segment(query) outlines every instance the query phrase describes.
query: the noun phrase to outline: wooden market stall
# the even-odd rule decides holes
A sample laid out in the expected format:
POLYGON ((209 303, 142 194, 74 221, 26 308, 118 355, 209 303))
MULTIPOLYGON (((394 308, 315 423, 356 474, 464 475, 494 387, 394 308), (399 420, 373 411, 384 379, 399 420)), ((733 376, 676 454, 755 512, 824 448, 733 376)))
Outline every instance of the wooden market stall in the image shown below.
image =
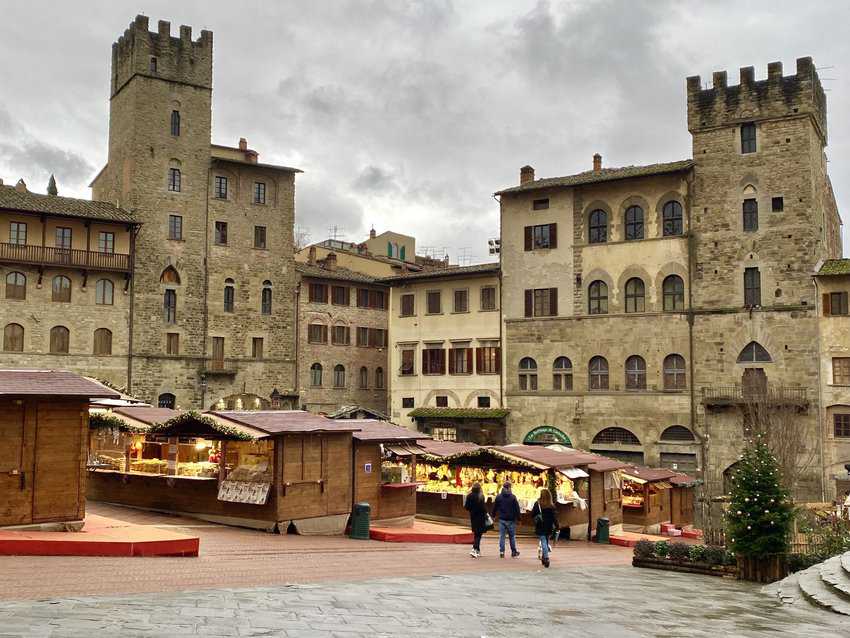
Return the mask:
POLYGON ((91 471, 89 498, 155 510, 185 514, 212 521, 279 532, 295 531, 304 534, 338 534, 344 531, 351 509, 353 444, 352 433, 359 428, 348 421, 335 421, 303 411, 274 410, 249 412, 222 411, 181 413, 164 422, 151 425, 145 433, 141 464, 124 471, 97 468, 91 471), (189 461, 181 461, 181 454, 189 454, 189 461), (158 453, 157 458, 144 458, 151 453, 158 453))
POLYGON ((695 478, 666 468, 651 468, 632 465, 623 470, 623 522, 627 525, 637 526, 642 531, 648 533, 660 533, 662 523, 670 523, 682 527, 693 524, 695 478))
POLYGON ((35 526, 81 529, 85 515, 85 496, 88 420, 88 407, 91 398, 117 398, 120 394, 70 372, 41 370, 0 370, 0 526, 35 526))

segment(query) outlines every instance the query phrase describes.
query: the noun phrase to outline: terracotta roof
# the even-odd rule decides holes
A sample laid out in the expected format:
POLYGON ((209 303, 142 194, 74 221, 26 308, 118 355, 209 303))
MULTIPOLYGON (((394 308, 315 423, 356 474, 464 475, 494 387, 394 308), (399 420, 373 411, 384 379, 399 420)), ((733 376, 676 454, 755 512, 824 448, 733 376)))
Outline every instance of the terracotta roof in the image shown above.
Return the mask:
POLYGON ((332 270, 325 269, 318 265, 300 262, 296 262, 296 271, 302 274, 302 276, 320 279, 325 279, 343 281, 351 281, 381 285, 380 279, 361 273, 353 271, 343 267, 337 266, 332 270))
MULTIPOLYGON (((279 165, 261 163, 255 162, 213 155, 211 157, 212 162, 220 162, 234 164, 251 167, 256 167, 285 172, 296 173, 304 173, 301 169, 279 165)), ((230 147, 219 147, 222 148, 232 148, 230 147)))
POLYGON ((359 405, 348 405, 346 406, 342 406, 334 412, 326 415, 328 418, 335 419, 342 419, 349 418, 349 415, 361 412, 366 414, 370 420, 388 421, 389 417, 385 414, 379 411, 359 405))
POLYGON ((818 275, 825 276, 831 276, 850 275, 850 259, 832 259, 830 260, 826 260, 818 272, 818 275))
POLYGON ((204 413, 226 420, 242 424, 269 434, 292 433, 330 432, 351 432, 361 429, 357 424, 351 424, 351 420, 334 420, 304 411, 296 410, 272 410, 268 411, 212 411, 204 413))
POLYGON ((673 162, 652 164, 641 166, 630 166, 614 168, 604 168, 598 171, 591 170, 567 176, 537 179, 529 182, 497 191, 495 195, 519 193, 553 187, 567 187, 625 179, 672 173, 681 172, 691 169, 694 164, 693 160, 688 159, 673 162))
POLYGON ((588 466, 591 470, 599 472, 605 472, 624 468, 628 466, 628 463, 614 459, 597 455, 593 455, 599 457, 598 461, 593 463, 588 466))
POLYGON ((120 416, 125 416, 145 424, 151 425, 155 423, 162 423, 180 414, 180 412, 172 409, 144 406, 136 407, 128 406, 113 409, 113 413, 120 416))
POLYGON ((473 276, 480 274, 495 274, 499 272, 500 268, 500 264, 496 262, 465 266, 455 266, 430 270, 424 270, 420 272, 412 272, 385 277, 378 280, 390 284, 412 280, 435 279, 453 277, 473 276))
POLYGON ((377 442, 386 441, 411 441, 426 440, 431 438, 429 435, 387 422, 373 419, 346 419, 341 422, 347 423, 359 428, 359 431, 354 432, 353 436, 356 440, 377 442))
POLYGON ((120 393, 109 389, 101 384, 92 382, 76 374, 66 371, 44 370, 15 370, 5 369, 0 371, 0 395, 11 396, 50 396, 98 398, 120 398, 120 393))
POLYGON ((420 440, 418 443, 428 455, 438 457, 451 456, 459 453, 476 450, 480 448, 477 444, 438 440, 420 440))
POLYGON ((37 213, 44 213, 67 217, 96 219, 126 223, 138 223, 134 218, 131 213, 106 202, 39 194, 28 192, 18 192, 14 186, 0 186, 0 209, 37 213))
POLYGON ((638 478, 648 482, 651 482, 670 479, 680 473, 666 468, 653 468, 631 465, 623 469, 624 474, 638 478))

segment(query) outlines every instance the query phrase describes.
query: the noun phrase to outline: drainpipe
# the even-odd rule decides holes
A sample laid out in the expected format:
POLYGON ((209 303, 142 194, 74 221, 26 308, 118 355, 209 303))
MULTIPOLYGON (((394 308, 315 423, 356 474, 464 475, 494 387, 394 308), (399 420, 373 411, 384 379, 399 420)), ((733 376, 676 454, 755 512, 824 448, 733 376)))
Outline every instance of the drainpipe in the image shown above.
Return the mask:
MULTIPOLYGON (((208 265, 209 245, 209 214, 210 210, 209 195, 209 186, 212 175, 212 166, 209 166, 205 189, 205 222, 204 226, 205 230, 203 264, 204 284, 203 325, 201 362, 202 370, 204 369, 206 360, 206 348, 208 339, 209 299, 209 269, 208 265)), ((207 383, 203 379, 200 384, 201 388, 201 410, 205 410, 207 383)))

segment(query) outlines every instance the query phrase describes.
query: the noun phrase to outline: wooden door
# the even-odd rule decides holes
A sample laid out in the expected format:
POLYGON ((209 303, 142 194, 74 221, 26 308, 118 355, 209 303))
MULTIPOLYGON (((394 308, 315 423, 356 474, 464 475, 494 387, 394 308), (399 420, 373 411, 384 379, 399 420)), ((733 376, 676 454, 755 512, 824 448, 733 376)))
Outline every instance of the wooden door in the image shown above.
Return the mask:
POLYGON ((212 342, 212 369, 217 370, 224 369, 224 337, 213 337, 212 342))
POLYGON ((32 471, 31 462, 26 451, 26 440, 25 405, 20 401, 0 401, 0 526, 30 523, 32 516, 32 471))
POLYGON ((76 402, 57 402, 38 402, 35 444, 35 454, 32 509, 34 522, 72 520, 82 517, 84 512, 81 485, 84 458, 83 451, 84 406, 76 402))
POLYGON ((748 368, 744 370, 742 377, 742 385, 744 397, 755 396, 764 396, 767 392, 767 379, 766 374, 763 368, 748 368))

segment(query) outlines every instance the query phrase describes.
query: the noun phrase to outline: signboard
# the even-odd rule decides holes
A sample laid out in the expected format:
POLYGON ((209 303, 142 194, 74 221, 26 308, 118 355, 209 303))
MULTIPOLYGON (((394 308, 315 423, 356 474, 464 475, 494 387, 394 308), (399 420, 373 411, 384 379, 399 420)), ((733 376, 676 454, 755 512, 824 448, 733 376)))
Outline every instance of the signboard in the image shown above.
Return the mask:
POLYGON ((365 473, 370 474, 372 471, 372 464, 370 463, 366 463, 364 466, 364 471, 365 473))
POLYGON ((572 443, 568 435, 553 426, 543 425, 533 429, 524 437, 523 444, 560 444, 572 447, 572 443))
POLYGON ((218 500, 229 502, 243 503, 260 505, 265 504, 270 490, 271 484, 267 483, 225 480, 220 484, 218 495, 218 500))

